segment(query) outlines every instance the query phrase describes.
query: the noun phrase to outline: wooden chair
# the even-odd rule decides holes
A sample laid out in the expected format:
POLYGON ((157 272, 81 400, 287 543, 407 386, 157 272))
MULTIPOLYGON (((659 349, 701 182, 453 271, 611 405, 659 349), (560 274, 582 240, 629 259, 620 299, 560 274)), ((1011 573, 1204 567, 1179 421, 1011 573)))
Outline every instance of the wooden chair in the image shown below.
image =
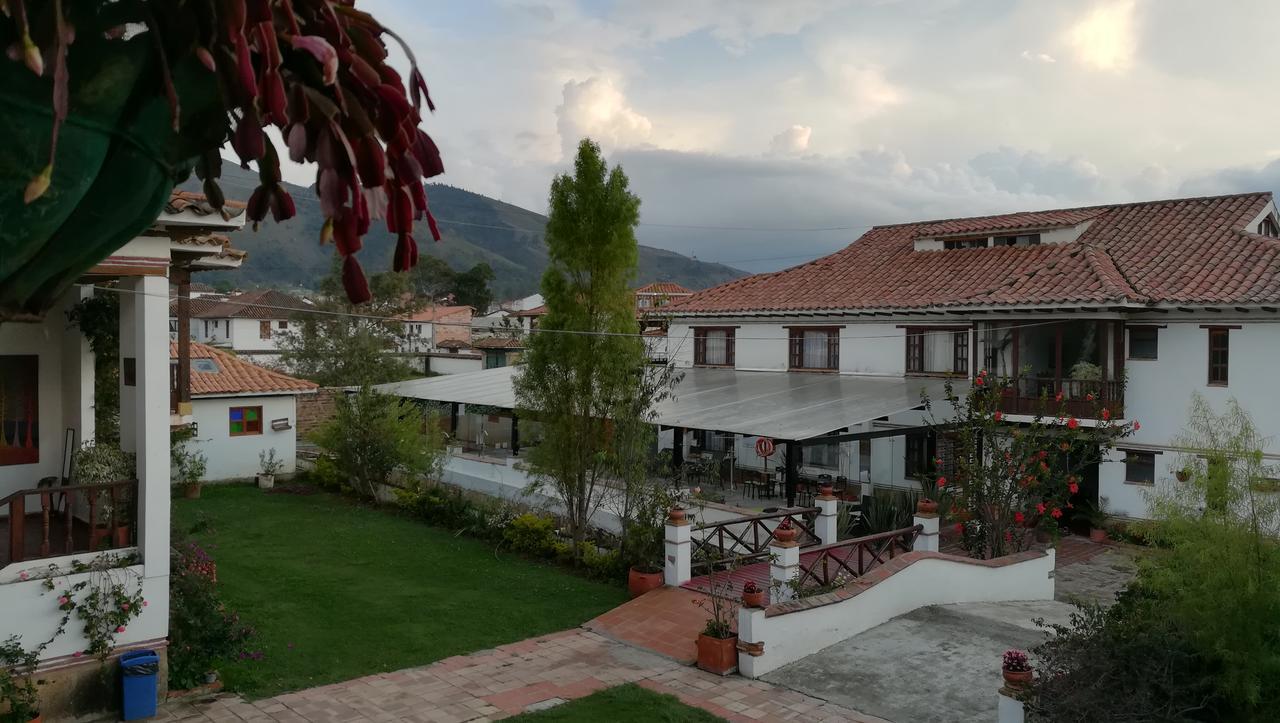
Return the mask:
MULTIPOLYGON (((77 434, 75 428, 66 428, 64 435, 64 443, 62 453, 62 462, 60 468, 60 475, 42 478, 37 484, 37 488, 50 488, 71 486, 74 472, 74 462, 77 449, 77 434)), ((65 493, 57 492, 53 504, 53 511, 61 512, 65 504, 65 493)))

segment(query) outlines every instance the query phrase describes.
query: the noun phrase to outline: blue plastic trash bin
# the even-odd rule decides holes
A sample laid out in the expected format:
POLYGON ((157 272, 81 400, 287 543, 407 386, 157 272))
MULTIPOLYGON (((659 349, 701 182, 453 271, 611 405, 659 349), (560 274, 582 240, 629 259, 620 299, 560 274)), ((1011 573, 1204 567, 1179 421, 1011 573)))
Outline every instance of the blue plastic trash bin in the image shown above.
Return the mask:
POLYGON ((126 653, 120 657, 122 680, 122 720, 129 721, 154 717, 157 713, 159 656, 152 650, 141 650, 126 653))

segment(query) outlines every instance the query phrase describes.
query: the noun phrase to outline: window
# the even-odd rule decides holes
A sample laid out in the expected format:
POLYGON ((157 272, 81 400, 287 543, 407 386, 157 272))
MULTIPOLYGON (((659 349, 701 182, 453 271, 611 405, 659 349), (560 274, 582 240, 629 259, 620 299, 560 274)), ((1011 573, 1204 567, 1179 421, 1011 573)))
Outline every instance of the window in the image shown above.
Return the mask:
POLYGON ((925 327, 906 327, 906 372, 913 374, 967 374, 969 365, 969 332, 925 327))
POLYGON ((1154 360, 1158 358, 1158 329, 1154 327, 1129 327, 1129 359, 1154 360))
POLYGON ((485 369, 497 368, 507 366, 507 356, 505 351, 486 351, 485 356, 485 369))
POLYGON ((262 433, 262 406, 252 407, 230 407, 229 412, 229 430, 230 436, 258 435, 262 433))
POLYGON ((694 328, 694 365, 721 366, 733 366, 735 362, 735 328, 694 328))
POLYGON ((929 474, 930 470, 930 461, 934 454, 935 443, 932 435, 927 432, 919 432, 906 434, 905 476, 909 478, 929 474))
POLYGON ((839 469, 840 451, 841 447, 840 443, 806 445, 802 449, 804 462, 807 466, 831 469, 839 469))
POLYGON ((286 330, 288 327, 288 322, 283 320, 277 322, 277 328, 281 330, 286 330))
POLYGON ((839 329, 835 327, 793 327, 789 329, 790 358, 790 369, 809 370, 839 370, 839 329))
POLYGON ((651 305, 651 300, 646 297, 640 297, 637 302, 638 308, 649 308, 651 305))
POLYGON ((1155 478, 1155 454, 1151 452, 1127 451, 1125 461, 1126 482, 1136 484, 1154 484, 1155 478))
POLYGON ((1272 216, 1269 216, 1260 222, 1257 229, 1257 233, 1264 236, 1275 238, 1280 236, 1280 226, 1272 216))
POLYGON ((979 248, 986 248, 989 240, 985 237, 977 238, 955 239, 944 240, 944 249, 949 250, 979 248))
POLYGON ((260 321, 260 328, 259 330, 261 339, 267 339, 271 338, 272 332, 270 321, 260 321))
POLYGON ((995 236, 993 240, 993 246, 1031 246, 1040 244, 1040 234, 1036 233, 1034 234, 1023 234, 1015 235, 995 236))
POLYGON ((868 439, 863 439, 858 442, 859 452, 859 479, 870 481, 872 462, 872 441, 868 439))
POLYGON ((1229 330, 1225 328, 1209 328, 1208 333, 1208 384, 1214 386, 1226 386, 1228 382, 1228 338, 1229 330))

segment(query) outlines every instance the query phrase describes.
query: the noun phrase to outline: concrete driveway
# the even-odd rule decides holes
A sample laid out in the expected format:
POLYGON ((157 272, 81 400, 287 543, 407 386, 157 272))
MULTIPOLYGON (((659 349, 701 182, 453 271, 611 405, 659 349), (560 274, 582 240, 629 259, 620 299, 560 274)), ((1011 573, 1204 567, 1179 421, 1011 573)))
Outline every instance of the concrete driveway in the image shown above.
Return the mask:
POLYGON ((1042 617, 1046 623, 1066 623, 1073 608, 1067 601, 1077 597, 1106 603, 1133 576, 1133 564, 1127 554, 1110 550, 1085 562, 1059 567, 1056 574, 1057 600, 1014 603, 974 603, 921 608, 763 676, 766 681, 897 723, 987 723, 995 719, 997 690, 1001 686, 1000 655, 1009 648, 1029 649, 1046 640, 1047 634, 1032 621, 1042 617))

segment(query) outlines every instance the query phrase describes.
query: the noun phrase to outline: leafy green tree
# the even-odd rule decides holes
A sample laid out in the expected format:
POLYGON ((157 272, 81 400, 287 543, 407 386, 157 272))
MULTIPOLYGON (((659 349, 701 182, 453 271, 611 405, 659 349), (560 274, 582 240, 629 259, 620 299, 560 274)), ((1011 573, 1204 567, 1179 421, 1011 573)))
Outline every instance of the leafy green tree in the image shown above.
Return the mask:
POLYGON ((484 313, 493 300, 493 293, 489 285, 496 277, 488 262, 479 262, 466 271, 458 272, 442 259, 432 256, 423 256, 410 274, 410 283, 414 292, 426 300, 435 299, 452 294, 456 304, 472 306, 479 313, 484 313))
POLYGON ((630 290, 639 255, 633 227, 638 223, 639 199, 629 191, 627 178, 619 166, 609 170, 596 144, 585 138, 579 145, 572 175, 560 175, 552 181, 547 236, 549 263, 540 287, 548 308, 531 340, 515 387, 521 414, 541 424, 541 442, 526 453, 536 477, 534 487, 550 486, 563 502, 567 524, 575 543, 584 541, 590 520, 601 501, 604 479, 617 470, 619 438, 618 430, 626 428, 644 405, 635 402, 637 379, 646 365, 645 351, 637 330, 630 290))
POLYGON ((413 299, 407 274, 388 272, 372 275, 369 284, 372 299, 358 306, 351 303, 343 292, 341 266, 335 261, 331 272, 321 283, 315 309, 296 313, 289 330, 280 335, 281 364, 292 373, 326 386, 354 386, 385 383, 413 377, 415 373, 396 352, 404 337, 404 325, 398 322, 386 320, 412 313, 422 306, 413 299))
POLYGON ((493 294, 489 286, 496 276, 489 264, 485 262, 480 262, 467 271, 456 274, 453 280, 451 291, 454 295, 456 304, 471 306, 479 313, 485 313, 493 299, 493 294))
POLYGON ((456 274, 452 267, 442 258, 431 255, 422 255, 417 264, 409 273, 410 285, 417 296, 427 299, 437 299, 451 292, 456 274))
POLYGON ((357 393, 336 397, 334 416, 314 433, 314 439, 323 451, 323 459, 327 467, 340 475, 340 481, 368 499, 374 499, 380 487, 390 484, 398 472, 414 478, 435 468, 443 449, 443 440, 438 426, 413 402, 377 392, 365 385, 357 393))

